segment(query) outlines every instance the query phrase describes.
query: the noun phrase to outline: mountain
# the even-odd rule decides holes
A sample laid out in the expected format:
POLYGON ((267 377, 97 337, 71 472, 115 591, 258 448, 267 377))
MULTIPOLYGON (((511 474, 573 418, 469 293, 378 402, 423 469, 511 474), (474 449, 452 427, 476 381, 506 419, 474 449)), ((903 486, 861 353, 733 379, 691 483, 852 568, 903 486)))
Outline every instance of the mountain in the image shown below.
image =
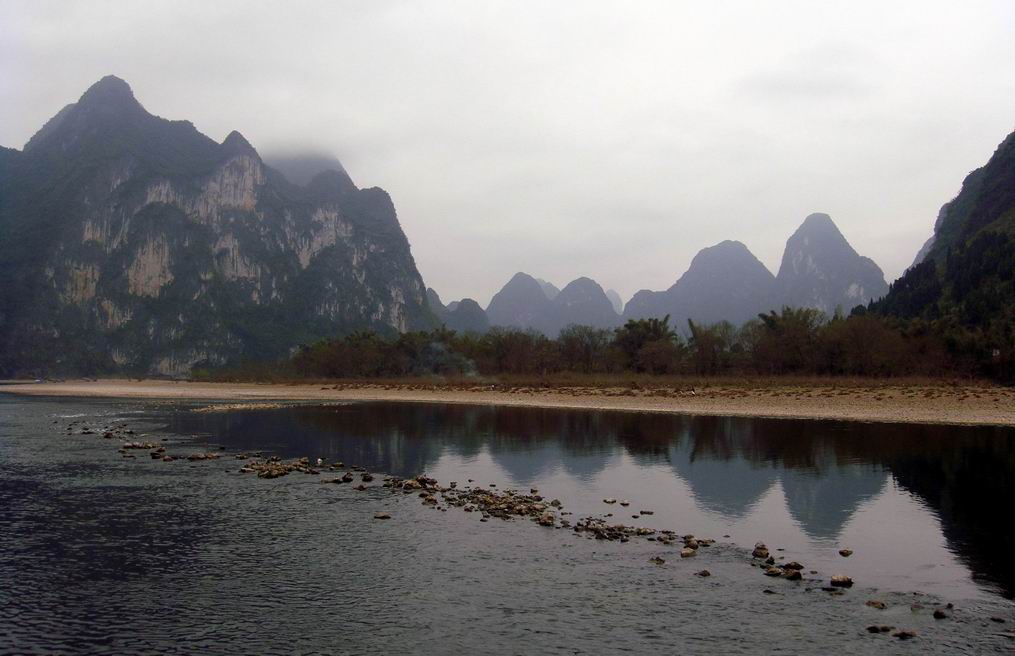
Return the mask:
POLYGON ((619 325, 620 318, 600 285, 588 278, 578 278, 567 285, 550 299, 543 284, 537 279, 524 273, 517 273, 492 299, 486 311, 490 325, 536 330, 550 337, 556 337, 561 329, 570 324, 590 325, 601 328, 612 328, 619 325))
POLYGON ((551 283, 540 278, 536 278, 536 280, 539 284, 547 298, 551 300, 554 300, 561 290, 551 283))
POLYGON ((839 307, 847 313, 856 305, 865 305, 887 293, 888 287, 881 270, 871 259, 858 255, 827 214, 816 213, 808 216, 787 242, 779 272, 776 278, 776 294, 780 305, 815 308, 830 316, 839 307))
POLYGON ((994 358, 1015 357, 1015 262, 1015 133, 1011 133, 998 147, 986 165, 970 173, 965 179, 957 196, 943 206, 935 223, 933 236, 918 256, 917 262, 896 281, 885 299, 870 306, 876 312, 909 318, 942 319, 976 329, 986 340, 988 353, 996 351, 994 358))
POLYGON ((686 328, 688 318, 698 323, 713 323, 724 320, 739 325, 772 308, 775 279, 771 273, 740 241, 724 241, 716 245, 702 250, 693 259, 688 270, 668 290, 660 292, 641 290, 625 305, 624 319, 670 316, 670 324, 681 330, 686 328))
POLYGON ((338 174, 337 178, 344 190, 355 190, 355 185, 339 160, 335 156, 312 152, 290 152, 288 153, 271 153, 263 156, 264 163, 271 168, 279 172, 290 182, 296 185, 303 186, 309 185, 317 175, 326 171, 331 171, 338 174))
POLYGON ((620 295, 617 291, 610 289, 605 292, 607 297, 613 306, 614 311, 619 315, 623 313, 623 308, 624 306, 623 301, 620 295))
POLYGON ((600 328, 614 328, 620 325, 620 316, 614 309, 613 305, 600 285, 590 278, 580 277, 566 285, 551 302, 549 325, 546 335, 556 336, 561 329, 571 324, 585 325, 600 328))
POLYGON ((360 328, 392 333, 435 325, 425 300, 425 289, 389 195, 379 188, 358 189, 343 171, 332 168, 318 172, 302 186, 266 165, 245 137, 234 131, 220 144, 197 131, 190 122, 161 119, 144 110, 125 81, 109 75, 49 120, 21 151, 0 150, 0 373, 120 371, 181 374, 195 366, 286 355, 299 344, 360 328))
POLYGON ((490 327, 486 313, 475 300, 468 298, 452 302, 445 306, 435 290, 428 288, 427 295, 429 306, 439 320, 449 329, 461 333, 485 333, 490 327))
POLYGON ((486 313, 491 326, 522 328, 533 328, 545 332, 546 322, 551 302, 538 281, 527 274, 520 272, 515 274, 503 288, 494 295, 486 309, 486 313))

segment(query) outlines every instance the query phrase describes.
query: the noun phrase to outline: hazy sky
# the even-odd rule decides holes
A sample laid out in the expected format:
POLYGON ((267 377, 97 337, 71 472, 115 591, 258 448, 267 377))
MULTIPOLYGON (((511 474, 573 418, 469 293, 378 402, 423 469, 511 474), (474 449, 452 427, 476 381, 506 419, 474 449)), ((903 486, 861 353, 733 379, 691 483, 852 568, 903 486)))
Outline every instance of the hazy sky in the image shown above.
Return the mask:
POLYGON ((725 239, 741 240, 775 273, 786 239, 808 213, 827 211, 857 250, 875 259, 891 281, 903 271, 929 233, 940 205, 955 195, 966 172, 983 164, 1015 123, 1015 2, 687 2, 379 2, 51 2, 1 0, 0 5, 0 144, 20 148, 42 123, 106 73, 125 78, 148 111, 168 118, 187 119, 218 141, 237 128, 261 151, 305 145, 338 155, 359 186, 381 186, 391 193, 422 275, 447 300, 471 295, 483 304, 516 271, 523 270, 561 285, 585 274, 628 297, 640 288, 665 289, 684 272, 696 251, 725 239))

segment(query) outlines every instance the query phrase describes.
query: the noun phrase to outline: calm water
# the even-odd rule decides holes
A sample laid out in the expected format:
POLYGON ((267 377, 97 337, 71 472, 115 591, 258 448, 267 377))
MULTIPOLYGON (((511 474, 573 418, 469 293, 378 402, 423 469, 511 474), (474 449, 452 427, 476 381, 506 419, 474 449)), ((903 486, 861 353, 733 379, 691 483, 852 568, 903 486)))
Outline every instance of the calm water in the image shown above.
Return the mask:
POLYGON ((67 400, 24 400, 0 395, 0 651, 39 653, 386 653, 411 650, 432 653, 813 653, 817 651, 957 653, 1010 652, 1015 646, 1015 525, 1015 430, 939 427, 412 404, 359 404, 198 413, 189 405, 67 400), (360 492, 300 474, 267 481, 236 473, 239 462, 229 457, 207 462, 124 459, 117 451, 120 441, 64 432, 75 419, 96 426, 125 421, 138 433, 132 439, 163 440, 175 455, 224 446, 226 454, 257 450, 286 457, 320 457, 403 477, 425 472, 439 480, 529 490, 560 499, 575 518, 612 512, 616 521, 718 539, 696 559, 680 560, 676 547, 643 540, 608 544, 521 520, 480 522, 478 513, 439 512, 379 487, 360 492), (767 579, 749 563, 748 551, 758 539, 821 574, 850 574, 857 586, 833 597, 812 584, 767 579), (919 636, 907 642, 863 630, 872 623, 915 629, 919 636), (934 606, 954 602, 949 619, 933 620, 934 606), (630 508, 603 504, 604 496, 630 500, 630 508), (867 599, 884 600, 888 610, 865 607, 867 599), (372 520, 379 509, 394 516, 388 523, 372 520), (693 576, 705 566, 714 576, 693 576))

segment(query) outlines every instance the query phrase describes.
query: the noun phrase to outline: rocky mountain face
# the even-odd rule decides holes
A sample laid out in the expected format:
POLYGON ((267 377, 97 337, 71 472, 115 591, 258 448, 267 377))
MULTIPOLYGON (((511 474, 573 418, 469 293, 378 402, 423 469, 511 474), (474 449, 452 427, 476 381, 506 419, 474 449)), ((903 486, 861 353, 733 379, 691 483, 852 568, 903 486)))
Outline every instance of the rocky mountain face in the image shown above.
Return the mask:
POLYGON ((486 313, 476 301, 470 298, 465 298, 459 301, 454 301, 445 306, 435 290, 428 288, 427 295, 430 309, 445 327, 459 333, 484 333, 490 328, 486 313))
POLYGON ((520 272, 515 274, 507 284, 493 296, 486 310, 487 316, 491 326, 518 328, 533 328, 545 332, 546 319, 550 311, 551 301, 538 281, 527 274, 520 272))
POLYGON ((344 190, 352 190, 356 188, 341 162, 335 156, 310 151, 304 152, 293 151, 282 153, 269 153, 262 156, 264 163, 269 167, 280 173, 290 182, 299 186, 306 186, 312 182, 315 177, 324 172, 329 171, 336 173, 335 180, 344 190))
POLYGON ((871 259, 858 255, 827 214, 810 214, 787 242, 779 272, 776 278, 776 295, 781 305, 816 308, 831 316, 839 307, 847 314, 854 307, 882 297, 889 290, 883 272, 871 259))
POLYGON ((594 281, 588 278, 577 278, 551 297, 547 295, 546 286, 557 289, 550 284, 519 272, 494 296, 487 309, 487 315, 491 326, 498 326, 537 330, 550 337, 556 337, 562 328, 570 324, 590 325, 601 328, 612 328, 619 325, 620 317, 613 309, 613 305, 602 288, 594 281))
POLYGON ((857 305, 864 305, 886 294, 887 286, 880 268, 870 259, 856 254, 827 214, 811 214, 788 240, 778 276, 774 276, 741 242, 726 241, 698 252, 685 275, 666 291, 640 290, 625 306, 624 319, 670 316, 672 325, 683 331, 689 319, 706 324, 725 320, 738 325, 755 318, 758 314, 786 306, 816 308, 830 316, 840 307, 846 314, 857 305))
POLYGON ((162 120, 143 109, 125 82, 110 75, 91 87, 78 101, 60 110, 21 150, 0 150, 0 370, 7 372, 119 370, 167 374, 182 374, 195 365, 285 355, 298 344, 360 328, 391 333, 432 326, 435 319, 427 307, 424 287, 389 195, 379 188, 358 189, 338 165, 295 183, 263 162, 254 148, 236 131, 219 144, 198 132, 190 122, 162 120))
POLYGON ((724 320, 739 325, 772 308, 776 302, 774 295, 775 277, 740 241, 725 241, 701 251, 694 257, 687 272, 668 290, 660 292, 645 290, 638 292, 626 305, 624 319, 670 316, 670 324, 682 330, 687 327, 687 320, 691 319, 698 323, 713 323, 724 320))
POLYGON ((549 319, 550 324, 545 334, 555 336, 566 326, 572 324, 592 326, 598 328, 614 328, 620 325, 621 319, 606 293, 598 283, 587 277, 581 277, 567 284, 552 301, 549 319))
POLYGON ((893 283, 887 297, 871 306, 874 311, 905 317, 944 318, 982 331, 984 340, 1000 350, 1015 347, 1015 266, 1015 133, 1011 133, 998 147, 986 165, 970 173, 965 179, 957 196, 942 207, 934 226, 934 234, 918 255, 915 263, 900 279, 893 283))
POLYGON ((610 301, 616 314, 621 315, 623 314, 624 304, 620 295, 616 290, 610 289, 605 292, 607 297, 610 301))
POLYGON ((540 285, 548 299, 554 300, 561 290, 551 283, 540 278, 536 278, 536 280, 540 285))

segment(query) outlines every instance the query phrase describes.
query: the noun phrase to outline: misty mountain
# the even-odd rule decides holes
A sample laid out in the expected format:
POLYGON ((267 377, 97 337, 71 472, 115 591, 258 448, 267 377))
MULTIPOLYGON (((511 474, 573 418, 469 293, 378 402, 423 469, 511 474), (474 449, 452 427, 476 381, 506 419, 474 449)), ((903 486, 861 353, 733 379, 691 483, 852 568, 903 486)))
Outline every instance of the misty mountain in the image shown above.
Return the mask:
POLYGON ((494 295, 486 309, 486 313, 491 326, 522 328, 533 328, 545 333, 548 325, 548 318, 552 301, 547 296, 541 284, 534 278, 522 272, 515 274, 503 288, 494 295))
POLYGON ((470 298, 465 298, 460 301, 454 301, 445 306, 435 290, 427 288, 427 297, 430 309, 436 316, 448 329, 461 333, 484 333, 490 328, 486 313, 476 301, 470 298))
POLYGON ((551 283, 540 278, 535 278, 543 290, 547 298, 551 300, 554 300, 561 290, 551 283))
POLYGON ((320 174, 326 171, 330 171, 338 174, 337 179, 344 190, 355 190, 355 185, 337 157, 324 154, 309 152, 303 153, 295 152, 293 153, 270 153, 263 156, 264 163, 269 167, 280 173, 290 182, 299 186, 307 186, 320 174))
POLYGON ((671 316, 671 324, 681 331, 686 329, 687 319, 706 324, 725 320, 737 325, 756 318, 758 314, 786 306, 816 308, 831 316, 840 306, 846 313, 857 305, 863 305, 886 294, 887 286, 880 268, 870 259, 857 254, 826 214, 811 214, 787 242, 778 276, 774 276, 741 242, 725 241, 699 252, 684 275, 666 291, 640 290, 625 306, 624 319, 671 316))
POLYGON ((190 122, 161 119, 144 110, 124 81, 109 75, 43 125, 20 152, 5 148, 0 154, 0 371, 80 371, 123 370, 169 374, 184 373, 196 364, 284 356, 299 344, 361 328, 389 333, 433 326, 422 280, 388 194, 379 188, 358 189, 343 170, 328 167, 300 186, 268 166, 237 131, 219 144, 197 131, 190 122))
POLYGON ((887 293, 888 287, 881 269, 869 258, 861 256, 854 250, 827 214, 816 213, 808 216, 787 242, 779 272, 776 278, 776 296, 780 305, 816 308, 831 316, 838 307, 847 313, 856 305, 865 305, 887 293))
POLYGON ((620 295, 617 291, 610 289, 605 292, 612 305, 614 310, 618 315, 623 313, 624 304, 620 295))
POLYGON ((670 316, 670 323, 679 330, 686 330, 688 318, 698 323, 713 323, 724 320, 739 325, 774 307, 775 277, 740 241, 725 241, 701 251, 694 257, 688 270, 668 290, 660 292, 641 290, 625 305, 624 319, 670 316))
POLYGON ((1015 323, 1015 133, 1011 133, 998 147, 986 165, 970 173, 963 182, 957 196, 943 206, 935 223, 933 236, 918 255, 917 262, 892 284, 890 292, 883 300, 870 306, 876 312, 905 317, 941 318, 982 330, 986 341, 997 348, 1011 341, 1012 327, 1015 323))
POLYGON ((614 328, 620 324, 620 316, 613 310, 613 305, 600 285, 591 279, 583 277, 571 282, 551 298, 547 296, 545 285, 556 288, 524 273, 518 273, 493 297, 487 309, 487 315, 492 326, 534 329, 550 337, 556 337, 562 328, 570 324, 588 325, 603 328, 614 328))

